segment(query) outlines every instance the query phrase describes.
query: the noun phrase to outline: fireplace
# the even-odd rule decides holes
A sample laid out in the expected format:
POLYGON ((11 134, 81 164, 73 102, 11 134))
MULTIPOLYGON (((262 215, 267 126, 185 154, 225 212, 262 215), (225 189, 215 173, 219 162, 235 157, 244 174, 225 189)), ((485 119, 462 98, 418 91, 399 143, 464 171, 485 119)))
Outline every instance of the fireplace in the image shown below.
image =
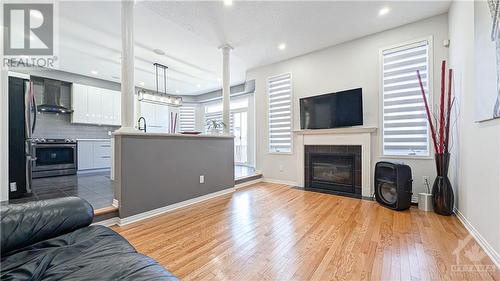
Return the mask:
POLYGON ((340 194, 361 196, 361 169, 360 165, 361 159, 361 146, 306 146, 305 165, 305 189, 308 190, 340 194))

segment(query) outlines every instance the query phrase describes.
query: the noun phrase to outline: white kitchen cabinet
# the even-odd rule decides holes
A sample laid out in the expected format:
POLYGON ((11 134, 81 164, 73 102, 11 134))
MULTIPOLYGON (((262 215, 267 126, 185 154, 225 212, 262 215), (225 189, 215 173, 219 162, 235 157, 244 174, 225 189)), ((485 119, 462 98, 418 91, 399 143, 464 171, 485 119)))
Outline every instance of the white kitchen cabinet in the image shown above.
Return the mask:
POLYGON ((78 140, 78 170, 80 171, 96 169, 102 169, 111 168, 111 141, 107 140, 78 140))
POLYGON ((78 159, 78 170, 84 170, 93 169, 93 143, 91 142, 86 141, 82 142, 79 141, 77 145, 78 145, 77 157, 78 159))
POLYGON ((73 83, 72 90, 72 108, 74 111, 71 118, 72 123, 94 124, 101 125, 113 125, 117 126, 121 125, 121 93, 118 91, 111 90, 90 86, 73 83))
POLYGON ((99 91, 99 88, 93 87, 89 87, 88 90, 88 111, 89 115, 88 119, 88 123, 95 124, 103 124, 102 119, 101 121, 102 111, 102 102, 101 91, 99 91))
POLYGON ((140 102, 140 116, 146 119, 147 128, 147 132, 151 132, 164 133, 168 132, 169 126, 169 110, 168 106, 164 105, 154 104, 146 102, 140 102))
POLYGON ((119 91, 112 91, 111 93, 113 97, 113 101, 112 105, 113 109, 112 120, 111 124, 113 125, 120 126, 121 124, 121 92, 119 91))
POLYGON ((87 86, 73 83, 72 86, 72 108, 74 111, 71 116, 72 123, 87 123, 88 111, 88 103, 87 96, 88 98, 87 92, 88 88, 87 86))

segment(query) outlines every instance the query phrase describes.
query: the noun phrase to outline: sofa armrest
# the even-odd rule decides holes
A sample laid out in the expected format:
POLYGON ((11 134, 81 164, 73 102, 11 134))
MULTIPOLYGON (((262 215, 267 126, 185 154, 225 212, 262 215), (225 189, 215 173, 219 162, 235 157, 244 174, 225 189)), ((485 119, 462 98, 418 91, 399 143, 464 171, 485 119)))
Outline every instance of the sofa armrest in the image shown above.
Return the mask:
POLYGON ((11 204, 0 207, 1 227, 1 256, 14 250, 73 231, 80 228, 90 225, 93 219, 93 207, 86 201, 77 197, 68 197, 55 199, 37 201, 20 204, 11 204))

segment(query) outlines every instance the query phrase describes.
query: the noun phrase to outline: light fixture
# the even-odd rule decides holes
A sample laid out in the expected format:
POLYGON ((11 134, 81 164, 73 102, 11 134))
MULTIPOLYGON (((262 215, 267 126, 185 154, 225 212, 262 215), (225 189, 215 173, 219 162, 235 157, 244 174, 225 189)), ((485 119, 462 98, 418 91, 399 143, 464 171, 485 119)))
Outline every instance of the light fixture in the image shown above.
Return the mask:
POLYGON ((167 71, 168 67, 164 65, 158 63, 154 63, 155 71, 156 92, 150 92, 143 89, 138 91, 138 100, 144 102, 172 106, 182 106, 182 97, 178 96, 171 96, 167 94, 167 71), (163 86, 163 89, 159 89, 163 86), (164 81, 159 81, 162 79, 164 81))
POLYGON ((281 50, 285 50, 286 48, 286 44, 285 43, 281 43, 278 45, 278 49, 281 50))
POLYGON ((98 71, 94 70, 91 70, 91 74, 96 75, 98 75, 98 71))
POLYGON ((232 6, 233 2, 232 0, 224 0, 224 5, 227 6, 232 6))
POLYGON ((138 100, 142 102, 145 102, 154 104, 158 104, 177 107, 182 105, 182 97, 178 96, 161 95, 157 95, 142 89, 138 91, 138 100))
POLYGON ((390 8, 388 7, 384 7, 380 9, 378 14, 380 15, 378 16, 383 16, 389 13, 390 12, 390 8))
POLYGON ((199 84, 196 85, 198 86, 196 87, 201 88, 201 85, 199 84))

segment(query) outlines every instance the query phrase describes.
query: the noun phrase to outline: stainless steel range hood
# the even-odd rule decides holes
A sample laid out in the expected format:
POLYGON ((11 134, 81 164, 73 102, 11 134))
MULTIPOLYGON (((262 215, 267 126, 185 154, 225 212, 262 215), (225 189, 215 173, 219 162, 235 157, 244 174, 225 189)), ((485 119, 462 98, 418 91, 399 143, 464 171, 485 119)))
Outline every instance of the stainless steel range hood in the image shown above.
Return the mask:
MULTIPOLYGON (((42 103, 37 107, 39 112, 42 112, 68 114, 73 112, 69 105, 65 107, 61 102, 63 97, 62 88, 65 82, 44 78, 43 80, 43 84, 42 103)), ((68 101, 70 97, 68 95, 67 99, 68 101)))

